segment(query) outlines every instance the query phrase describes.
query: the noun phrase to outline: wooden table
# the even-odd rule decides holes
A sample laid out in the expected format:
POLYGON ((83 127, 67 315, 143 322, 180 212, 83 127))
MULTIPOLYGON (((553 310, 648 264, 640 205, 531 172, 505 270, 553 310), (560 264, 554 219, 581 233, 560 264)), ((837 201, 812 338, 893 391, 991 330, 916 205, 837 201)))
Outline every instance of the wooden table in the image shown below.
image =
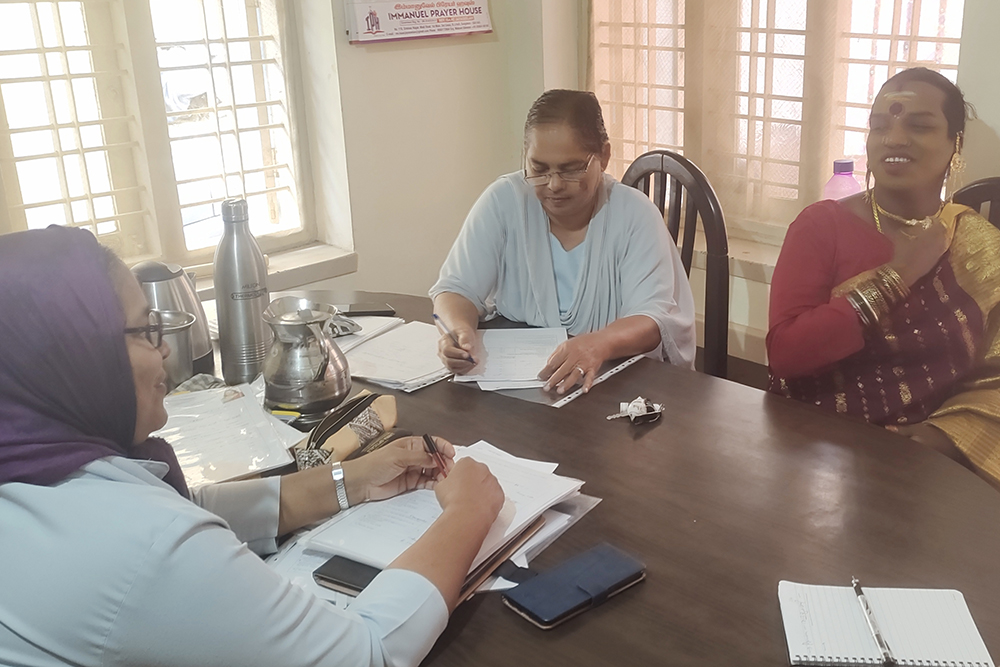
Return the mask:
MULTIPOLYGON (((644 359, 563 408, 556 409, 445 382, 408 394, 398 393, 399 425, 416 433, 432 432, 461 445, 484 439, 516 455, 559 462, 559 473, 587 481, 582 491, 604 500, 532 563, 541 571, 603 540, 638 555, 647 565, 648 580, 552 631, 540 631, 505 608, 496 594, 479 595, 459 608, 424 664, 441 665, 784 665, 789 664, 777 597, 778 580, 847 586, 855 575, 867 586, 953 588, 963 592, 988 649, 1000 660, 1000 493, 962 466, 905 438, 746 386, 644 359), (638 394, 669 406, 659 423, 638 427, 604 418, 638 394)), ((362 300, 388 301, 407 319, 429 320, 427 299, 368 293, 362 300)))

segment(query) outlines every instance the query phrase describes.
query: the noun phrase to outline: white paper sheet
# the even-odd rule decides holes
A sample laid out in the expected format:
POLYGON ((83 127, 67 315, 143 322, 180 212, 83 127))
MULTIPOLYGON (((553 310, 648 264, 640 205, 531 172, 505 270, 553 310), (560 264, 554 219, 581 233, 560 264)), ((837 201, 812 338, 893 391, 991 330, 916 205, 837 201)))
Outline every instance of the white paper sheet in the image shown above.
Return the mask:
POLYGON ((404 319, 397 317, 369 316, 357 316, 349 318, 363 328, 358 333, 341 336, 333 339, 340 349, 345 353, 374 338, 392 329, 404 324, 404 319))
MULTIPOLYGON (((417 490, 387 500, 358 506, 335 516, 311 536, 309 542, 312 549, 341 555, 382 569, 419 538, 442 512, 432 490, 417 490)), ((583 482, 545 472, 491 452, 485 447, 474 449, 470 447, 457 450, 456 459, 469 456, 487 465, 500 483, 508 500, 473 563, 474 568, 551 506, 578 492, 583 482)))
POLYGON ((559 463, 539 461, 515 456, 483 440, 480 440, 467 447, 455 446, 456 452, 467 450, 465 455, 482 453, 503 459, 532 469, 544 473, 553 473, 558 467, 559 463))
POLYGON ((544 387, 546 381, 538 380, 527 380, 525 381, 478 381, 477 383, 480 389, 484 391, 496 391, 508 389, 531 389, 544 387))
POLYGON ((447 377, 450 373, 443 365, 437 355, 437 345, 440 334, 434 326, 420 322, 410 322, 404 325, 394 328, 350 350, 346 355, 352 376, 365 379, 392 388, 412 391, 447 377))
POLYGON ((473 373, 461 376, 456 376, 455 380, 463 382, 524 382, 537 381, 539 372, 544 368, 549 358, 558 346, 567 340, 566 328, 532 328, 530 329, 495 329, 479 331, 480 347, 484 352, 484 359, 476 359, 478 363, 473 373))

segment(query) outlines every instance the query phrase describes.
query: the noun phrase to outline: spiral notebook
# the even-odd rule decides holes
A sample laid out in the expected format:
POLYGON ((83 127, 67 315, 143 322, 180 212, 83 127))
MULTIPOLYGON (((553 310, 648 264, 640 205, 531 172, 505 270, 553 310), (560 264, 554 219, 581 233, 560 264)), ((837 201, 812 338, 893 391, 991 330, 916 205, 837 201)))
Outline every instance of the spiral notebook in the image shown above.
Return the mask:
MULTIPOLYGON (((995 667, 975 624, 962 593, 956 590, 880 588, 865 587, 864 592, 878 627, 897 664, 904 666, 995 667)), ((778 594, 791 665, 884 665, 883 655, 873 635, 858 597, 852 587, 810 585, 779 581, 778 594)))

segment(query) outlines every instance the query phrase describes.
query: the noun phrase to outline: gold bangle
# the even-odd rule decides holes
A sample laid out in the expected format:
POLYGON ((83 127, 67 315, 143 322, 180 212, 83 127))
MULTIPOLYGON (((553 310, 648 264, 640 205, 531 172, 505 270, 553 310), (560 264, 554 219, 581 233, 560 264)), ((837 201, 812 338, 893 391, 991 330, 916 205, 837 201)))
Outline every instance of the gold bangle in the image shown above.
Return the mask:
POLYGON ((872 305, 861 290, 856 288, 850 291, 847 296, 849 301, 858 313, 862 322, 867 328, 878 324, 878 316, 872 305))
POLYGON ((886 289, 887 295, 892 298, 892 305, 907 299, 909 295, 909 289, 905 284, 897 272, 891 267, 887 265, 883 265, 877 270, 877 274, 886 289))
POLYGON ((876 322, 889 313, 889 306, 884 296, 874 281, 866 281, 857 287, 875 313, 876 322))

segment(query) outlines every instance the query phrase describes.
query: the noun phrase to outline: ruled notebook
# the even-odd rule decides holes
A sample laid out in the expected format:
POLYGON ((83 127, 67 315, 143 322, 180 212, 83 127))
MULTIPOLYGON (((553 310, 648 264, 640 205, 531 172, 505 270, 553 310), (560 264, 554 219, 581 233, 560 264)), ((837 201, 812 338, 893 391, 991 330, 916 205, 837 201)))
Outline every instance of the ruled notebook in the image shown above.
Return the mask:
MULTIPOLYGON (((863 591, 882 634, 898 664, 904 666, 995 667, 973 620, 962 593, 956 590, 879 588, 865 587, 863 591)), ((779 581, 778 594, 791 665, 877 665, 883 663, 882 655, 873 637, 858 598, 852 587, 810 585, 779 581)))

